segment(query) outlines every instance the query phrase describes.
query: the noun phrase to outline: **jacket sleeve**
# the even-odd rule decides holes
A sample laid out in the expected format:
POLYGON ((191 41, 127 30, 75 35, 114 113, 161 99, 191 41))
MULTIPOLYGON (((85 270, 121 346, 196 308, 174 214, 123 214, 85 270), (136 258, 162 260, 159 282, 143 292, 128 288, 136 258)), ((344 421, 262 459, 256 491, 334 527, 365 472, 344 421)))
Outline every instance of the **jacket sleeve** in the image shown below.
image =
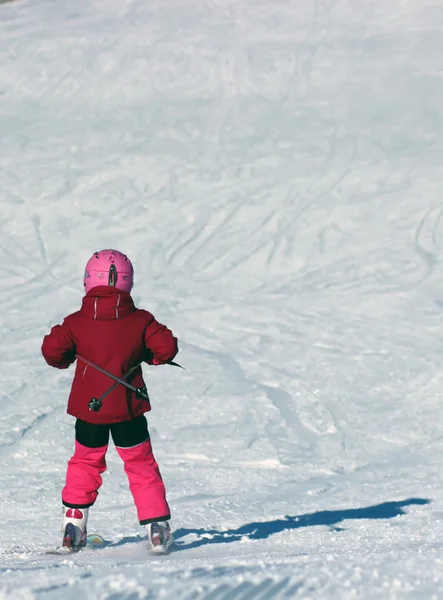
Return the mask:
POLYGON ((64 322, 62 325, 57 325, 52 328, 50 334, 46 335, 44 338, 41 350, 44 358, 49 365, 56 368, 63 369, 68 368, 75 360, 76 348, 70 329, 64 322))
POLYGON ((166 326, 161 324, 151 315, 151 319, 146 328, 145 333, 145 343, 149 357, 146 362, 150 364, 164 364, 171 361, 175 357, 178 352, 178 345, 177 340, 166 326))

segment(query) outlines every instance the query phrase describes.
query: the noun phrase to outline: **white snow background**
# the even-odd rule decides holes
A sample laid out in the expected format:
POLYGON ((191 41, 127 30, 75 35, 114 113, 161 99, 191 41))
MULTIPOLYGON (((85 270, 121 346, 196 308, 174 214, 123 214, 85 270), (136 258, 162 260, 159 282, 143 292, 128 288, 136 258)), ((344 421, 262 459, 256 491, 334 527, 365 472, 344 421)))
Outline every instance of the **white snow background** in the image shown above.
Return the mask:
POLYGON ((443 598, 442 362, 443 254, 443 4, 435 0, 20 0, 0 6, 0 382, 0 600, 133 600, 161 598, 223 600, 397 598, 443 598), (130 255, 136 269, 135 301, 172 329, 181 341, 178 359, 187 371, 166 367, 144 369, 154 408, 148 417, 154 450, 167 486, 177 543, 175 551, 165 557, 149 556, 119 457, 111 446, 101 494, 90 516, 89 532, 100 532, 112 545, 65 558, 45 555, 43 550, 60 542, 61 494, 67 461, 73 452, 74 420, 64 412, 73 372, 50 369, 39 354, 43 334, 81 304, 83 266, 93 251, 114 246, 130 255))

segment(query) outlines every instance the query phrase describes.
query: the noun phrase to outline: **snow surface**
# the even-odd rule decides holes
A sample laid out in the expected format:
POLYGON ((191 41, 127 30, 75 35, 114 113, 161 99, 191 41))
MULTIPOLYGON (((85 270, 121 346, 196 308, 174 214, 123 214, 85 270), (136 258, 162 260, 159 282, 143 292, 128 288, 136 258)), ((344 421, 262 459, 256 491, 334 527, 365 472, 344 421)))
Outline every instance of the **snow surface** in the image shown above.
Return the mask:
POLYGON ((443 4, 435 0, 20 0, 0 6, 0 256, 1 278, 0 412, 1 600, 132 600, 160 598, 221 600, 399 598, 443 598, 442 361, 441 313, 443 306, 443 4), (60 542, 60 492, 73 446, 73 419, 64 414, 72 373, 48 369, 40 355, 41 337, 81 302, 83 265, 94 250, 112 246, 128 252, 136 266, 135 300, 174 330, 180 340, 182 370, 167 367, 145 369, 154 406, 149 418, 154 449, 167 486, 177 540, 176 551, 165 557, 149 557, 120 460, 112 447, 106 476, 89 527, 114 543, 67 558, 46 556, 43 549, 60 542))

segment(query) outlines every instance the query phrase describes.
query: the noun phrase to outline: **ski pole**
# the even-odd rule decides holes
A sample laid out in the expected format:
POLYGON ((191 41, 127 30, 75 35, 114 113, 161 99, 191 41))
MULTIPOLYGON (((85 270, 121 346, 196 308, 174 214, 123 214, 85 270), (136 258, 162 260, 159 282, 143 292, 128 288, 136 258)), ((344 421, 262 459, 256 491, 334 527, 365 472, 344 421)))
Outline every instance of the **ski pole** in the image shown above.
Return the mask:
POLYGON ((76 355, 76 358, 82 361, 86 364, 97 370, 112 379, 116 382, 126 387, 137 394, 142 398, 149 399, 149 397, 147 393, 146 388, 136 388, 123 379, 112 374, 79 355, 76 355))
POLYGON ((166 363, 164 364, 169 364, 169 365, 178 367, 184 370, 186 370, 183 366, 176 362, 172 361, 166 363))
MULTIPOLYGON (((102 406, 102 402, 106 396, 116 389, 120 384, 120 382, 116 382, 98 398, 92 398, 88 404, 89 409, 95 412, 98 412, 102 406)), ((122 376, 122 379, 126 380, 141 364, 141 361, 132 367, 129 371, 122 376)))

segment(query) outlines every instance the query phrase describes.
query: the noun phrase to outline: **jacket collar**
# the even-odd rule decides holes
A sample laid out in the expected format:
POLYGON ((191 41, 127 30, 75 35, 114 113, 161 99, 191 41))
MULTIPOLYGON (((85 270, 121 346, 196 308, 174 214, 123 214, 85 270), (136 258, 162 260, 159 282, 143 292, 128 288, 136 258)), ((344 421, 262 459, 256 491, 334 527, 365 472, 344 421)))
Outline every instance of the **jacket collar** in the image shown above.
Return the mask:
POLYGON ((136 310, 132 297, 127 293, 119 290, 114 287, 104 286, 98 286, 91 289, 84 297, 82 301, 82 306, 80 312, 84 317, 95 320, 115 320, 123 318, 132 313, 136 310))

